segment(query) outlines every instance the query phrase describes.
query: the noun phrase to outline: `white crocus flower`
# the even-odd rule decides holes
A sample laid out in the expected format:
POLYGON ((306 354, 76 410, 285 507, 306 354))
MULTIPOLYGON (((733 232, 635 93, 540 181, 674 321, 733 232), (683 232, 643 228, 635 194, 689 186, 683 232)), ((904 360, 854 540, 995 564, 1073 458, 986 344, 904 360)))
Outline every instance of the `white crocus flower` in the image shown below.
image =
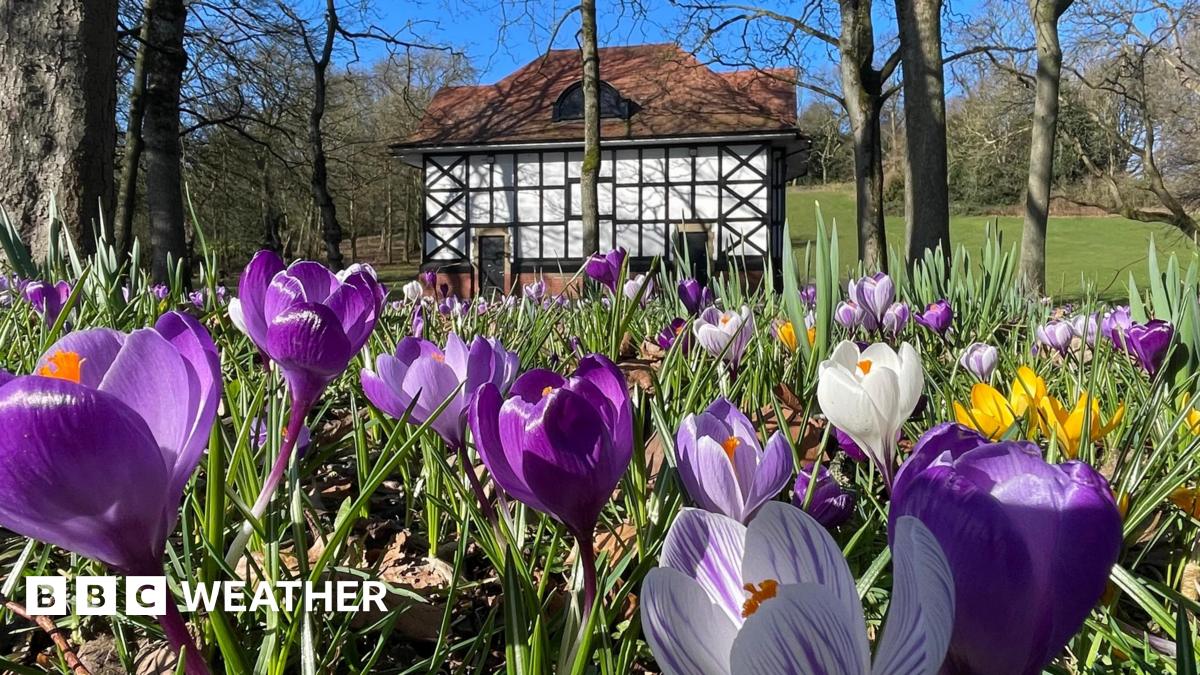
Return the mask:
POLYGON ((415 280, 404 285, 402 289, 405 297, 408 301, 417 301, 424 295, 424 289, 422 285, 419 281, 415 280))
POLYGON ((817 396, 822 410, 831 424, 849 435, 877 466, 889 486, 892 480, 897 449, 897 437, 903 424, 913 412, 923 391, 924 380, 923 367, 919 356, 909 343, 903 343, 897 352, 885 343, 874 343, 861 352, 854 342, 842 341, 833 351, 829 359, 819 364, 817 396))

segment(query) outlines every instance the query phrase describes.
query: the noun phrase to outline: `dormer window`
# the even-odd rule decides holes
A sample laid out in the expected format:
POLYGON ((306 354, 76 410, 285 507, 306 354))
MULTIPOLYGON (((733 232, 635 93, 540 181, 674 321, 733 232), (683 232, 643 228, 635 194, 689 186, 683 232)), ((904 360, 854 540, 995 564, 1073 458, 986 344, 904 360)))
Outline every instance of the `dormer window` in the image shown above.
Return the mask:
MULTIPOLYGON (((623 98, 615 88, 602 80, 599 84, 599 111, 601 119, 608 118, 629 119, 638 109, 637 104, 631 100, 623 98)), ((553 115, 553 121, 578 120, 583 119, 583 91, 582 82, 576 82, 567 88, 559 97, 554 106, 553 115)))

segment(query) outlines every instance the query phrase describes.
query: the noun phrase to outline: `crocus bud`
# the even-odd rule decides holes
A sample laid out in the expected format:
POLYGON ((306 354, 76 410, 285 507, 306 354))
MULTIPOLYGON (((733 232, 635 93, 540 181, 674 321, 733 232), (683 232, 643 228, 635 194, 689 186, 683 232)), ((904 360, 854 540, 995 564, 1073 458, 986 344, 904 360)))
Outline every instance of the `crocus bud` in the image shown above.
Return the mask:
POLYGON ((884 313, 881 324, 882 328, 889 334, 893 336, 899 335, 907 324, 910 317, 910 311, 907 305, 903 303, 893 303, 884 313))
POLYGON ((541 300, 545 294, 546 290, 546 284, 544 280, 540 278, 530 283, 525 285, 523 290, 526 298, 535 301, 541 300))
POLYGON ((1118 349, 1124 349, 1124 336, 1132 326, 1131 309, 1127 306, 1121 306, 1115 308, 1104 316, 1101 325, 1101 332, 1118 349))
POLYGON ((1036 328, 1036 337, 1038 345, 1047 347, 1063 355, 1069 351, 1075 332, 1071 323, 1063 320, 1053 320, 1036 328))
POLYGON ((885 313, 895 300, 895 289, 892 279, 885 273, 879 272, 856 281, 853 290, 853 297, 863 309, 865 314, 873 318, 875 326, 881 326, 885 313))
POLYGON ((794 484, 793 505, 803 509, 824 526, 831 529, 845 522, 853 512, 854 495, 842 489, 825 465, 817 465, 815 480, 811 480, 813 476, 813 466, 810 462, 805 464, 797 476, 794 484))
POLYGON ((568 378, 548 370, 530 370, 516 379, 506 400, 495 382, 484 383, 470 407, 469 421, 479 454, 498 485, 514 498, 561 521, 574 536, 589 546, 597 518, 631 461, 633 440, 631 403, 623 375, 613 363, 599 354, 583 358, 577 370, 568 378))
POLYGON ((1071 319, 1071 323, 1074 334, 1089 346, 1094 346, 1096 337, 1099 330, 1099 319, 1096 313, 1090 314, 1081 314, 1077 315, 1071 319))
POLYGON ((432 270, 427 270, 419 273, 418 280, 425 288, 434 289, 437 279, 437 274, 432 270))
POLYGON ((916 323, 940 335, 944 335, 951 326, 953 318, 953 311, 949 302, 944 299, 940 299, 928 305, 924 312, 918 313, 913 316, 916 323))
POLYGON ((998 362, 998 351, 996 347, 980 342, 975 342, 968 346, 960 357, 959 364, 981 382, 989 382, 998 362))
POLYGON ((853 330, 861 325, 863 316, 863 312, 854 300, 840 302, 836 308, 834 314, 834 320, 840 325, 850 330, 853 330))
POLYGON ((1174 330, 1170 323, 1163 320, 1152 320, 1145 324, 1133 324, 1125 335, 1126 349, 1136 360, 1141 367, 1152 377, 1156 374, 1163 364, 1174 334, 1174 330))
POLYGON ((723 514, 743 523, 749 521, 764 503, 779 494, 791 476, 792 462, 790 447, 781 432, 775 431, 764 449, 750 420, 725 398, 719 398, 699 415, 690 414, 684 418, 677 433, 676 446, 679 472, 687 492, 698 505, 708 511, 723 514))
POLYGON ((799 290, 801 302, 810 308, 814 308, 817 301, 817 290, 815 284, 807 284, 799 290))
POLYGON ((57 320, 70 296, 72 289, 69 283, 61 280, 53 284, 38 280, 28 282, 24 287, 23 292, 24 297, 43 318, 47 325, 53 325, 57 320))
POLYGON ((679 297, 684 306, 690 314, 697 314, 711 303, 711 292, 700 284, 696 279, 686 278, 680 280, 677 289, 679 297))
POLYGON ((624 248, 616 248, 602 255, 597 253, 591 256, 585 265, 585 272, 588 276, 615 293, 617 283, 620 277, 621 269, 626 256, 624 248))
POLYGON ((670 350, 673 345, 678 341, 682 350, 686 353, 690 349, 691 341, 691 335, 686 332, 686 320, 682 318, 675 318, 657 335, 656 340, 658 346, 664 350, 670 350))
POLYGON ((893 483, 889 520, 893 529, 901 517, 916 517, 932 532, 949 562, 955 586, 954 630, 942 672, 1006 675, 1036 675, 1052 662, 1076 633, 1103 594, 1121 546, 1121 520, 1110 486, 1101 475, 1083 462, 1047 463, 1036 444, 1016 441, 993 443, 978 433, 956 424, 941 424, 922 436, 893 483))
POLYGON ((424 293, 424 288, 420 281, 413 281, 409 282, 402 287, 402 291, 407 301, 412 302, 420 300, 424 293))
POLYGON ((623 289, 623 293, 627 299, 632 300, 636 298, 641 291, 640 304, 645 305, 652 295, 654 291, 654 284, 653 279, 644 274, 639 274, 625 282, 623 289))

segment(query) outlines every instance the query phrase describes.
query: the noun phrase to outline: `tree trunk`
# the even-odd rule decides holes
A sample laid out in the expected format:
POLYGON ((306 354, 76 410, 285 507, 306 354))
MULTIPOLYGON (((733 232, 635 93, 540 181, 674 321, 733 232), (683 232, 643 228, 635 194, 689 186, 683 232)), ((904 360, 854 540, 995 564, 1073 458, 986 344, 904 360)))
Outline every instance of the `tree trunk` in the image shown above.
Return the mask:
POLYGON ((600 165, 599 60, 597 41, 596 8, 595 0, 582 0, 580 5, 582 22, 581 37, 582 83, 584 102, 584 150, 580 178, 583 257, 588 256, 600 250, 598 196, 597 185, 600 165))
POLYGON ((326 33, 320 57, 313 61, 314 88, 313 101, 308 120, 308 136, 312 157, 311 190, 321 223, 321 235, 325 245, 328 265, 336 271, 342 268, 344 258, 340 251, 342 233, 337 217, 335 204, 328 186, 327 158, 324 149, 322 123, 325 111, 327 89, 326 72, 331 59, 333 44, 337 31, 338 21, 334 0, 326 0, 326 33))
POLYGON ((93 224, 99 216, 111 225, 114 187, 117 4, 115 0, 41 0, 37 2, 13 2, 0 2, 0 113, 0 205, 12 219, 36 261, 45 256, 49 247, 49 204, 52 196, 75 242, 85 253, 94 250, 93 224))
POLYGON ((269 163, 269 157, 266 151, 262 151, 256 157, 256 163, 260 178, 260 208, 262 216, 263 236, 263 247, 276 252, 282 252, 282 243, 280 235, 280 228, 283 216, 278 207, 276 193, 269 163))
POLYGON ((186 8, 183 0, 159 0, 153 14, 149 16, 149 51, 146 58, 145 109, 142 132, 146 165, 146 199, 151 231, 151 276, 156 283, 169 283, 175 265, 187 255, 182 188, 179 112, 181 82, 187 59, 183 44, 186 8))
POLYGON ((941 0, 896 0, 903 68, 903 84, 906 131, 907 180, 911 198, 906 200, 907 256, 910 265, 922 259, 926 251, 941 247, 942 256, 948 256, 950 251, 944 83, 940 28, 941 0))
POLYGON ((1021 284, 1026 290, 1040 294, 1045 291, 1045 247, 1059 108, 1059 91, 1063 56, 1058 33, 1058 19, 1074 0, 1030 0, 1030 10, 1036 33, 1037 68, 1034 112, 1031 130, 1031 144, 1020 262, 1021 284))
POLYGON ((392 244, 394 227, 393 212, 393 182, 391 170, 391 164, 389 161, 388 168, 388 175, 386 183, 386 198, 385 229, 381 237, 386 255, 386 263, 390 265, 394 262, 393 255, 392 244))
POLYGON ((839 37, 840 67, 844 103, 850 122, 854 145, 858 256, 867 270, 887 270, 887 249, 884 213, 880 111, 883 104, 881 74, 873 68, 874 40, 870 1, 842 0, 841 5, 841 32, 839 37))
POLYGON ((143 148, 142 128, 145 106, 146 61, 151 37, 151 18, 156 10, 157 0, 144 0, 142 21, 133 75, 133 82, 129 97, 121 180, 119 187, 116 221, 114 230, 121 252, 126 255, 130 254, 134 237, 133 222, 136 205, 140 159, 143 148))

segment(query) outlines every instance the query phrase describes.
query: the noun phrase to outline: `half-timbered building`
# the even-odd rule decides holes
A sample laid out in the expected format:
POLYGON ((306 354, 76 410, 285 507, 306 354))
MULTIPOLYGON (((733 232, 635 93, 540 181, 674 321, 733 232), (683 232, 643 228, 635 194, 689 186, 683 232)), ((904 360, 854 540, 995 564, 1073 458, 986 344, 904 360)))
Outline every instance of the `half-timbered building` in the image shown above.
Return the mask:
MULTIPOLYGON (((635 268, 659 256, 670 258, 687 247, 692 264, 762 269, 765 257, 780 255, 786 183, 800 172, 808 143, 796 127, 796 99, 791 73, 779 71, 714 71, 672 44, 601 48, 601 154, 598 188, 601 248, 625 247, 635 268)), ((493 85, 446 87, 437 92, 415 132, 392 148, 405 161, 424 172, 423 268, 438 270, 460 294, 508 288, 534 276, 545 275, 550 283, 576 272, 584 255, 580 210, 580 171, 583 145, 581 67, 577 50, 551 51, 493 85)))

